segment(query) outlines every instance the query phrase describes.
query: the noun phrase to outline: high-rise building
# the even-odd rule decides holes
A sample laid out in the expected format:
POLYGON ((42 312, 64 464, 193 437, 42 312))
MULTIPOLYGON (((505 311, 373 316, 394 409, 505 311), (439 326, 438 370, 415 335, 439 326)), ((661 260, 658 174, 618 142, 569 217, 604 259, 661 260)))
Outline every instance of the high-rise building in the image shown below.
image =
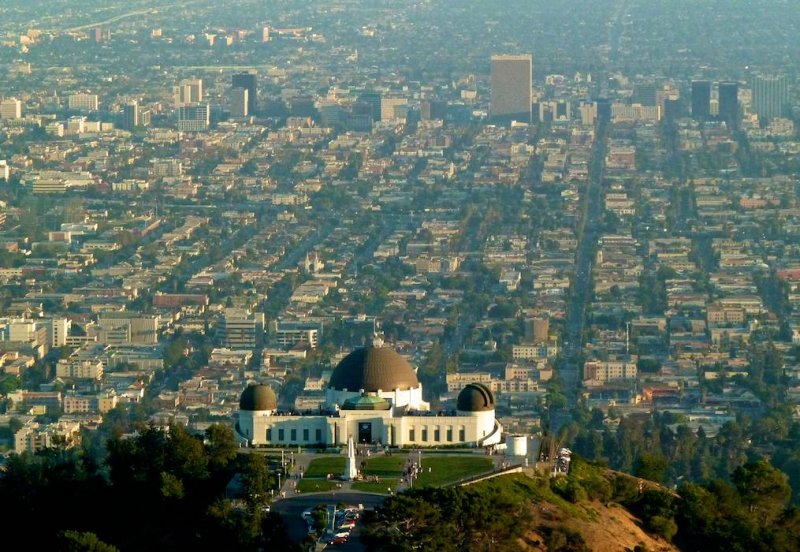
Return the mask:
POLYGON ((198 132, 206 130, 210 127, 210 106, 206 103, 202 104, 198 103, 196 104, 186 105, 178 107, 178 130, 186 132, 198 132))
POLYGON ((492 55, 491 60, 491 91, 490 114, 493 118, 510 119, 518 119, 526 122, 531 120, 532 68, 534 62, 531 54, 522 55, 492 55))
POLYGON ((0 119, 18 119, 22 117, 22 102, 15 98, 6 98, 0 102, 0 119))
POLYGON ((788 95, 787 80, 785 76, 781 75, 769 75, 757 74, 752 77, 752 106, 753 110, 763 122, 768 122, 773 118, 784 116, 786 112, 786 107, 788 103, 788 95))
POLYGON ((97 95, 95 94, 78 93, 68 96, 68 107, 70 110, 89 111, 97 111, 99 104, 97 95))
POLYGON ((367 107, 364 109, 357 109, 358 114, 363 114, 371 116, 373 122, 381 121, 381 113, 382 97, 380 93, 376 92, 368 92, 370 91, 359 94, 357 98, 357 103, 367 107))
POLYGON ((123 105, 122 120, 122 127, 124 130, 133 131, 139 122, 139 108, 137 102, 135 101, 123 105))
POLYGON ((738 90, 738 82, 727 81, 729 82, 719 82, 718 89, 719 119, 726 122, 729 126, 734 127, 738 125, 739 115, 738 90))
POLYGON ((656 85, 652 82, 647 82, 645 83, 640 83, 635 85, 633 94, 632 103, 638 103, 644 106, 657 106, 656 85))
POLYGON ((231 81, 232 87, 246 89, 248 93, 247 110, 249 115, 255 115, 257 108, 257 77, 256 73, 251 71, 252 72, 246 72, 234 74, 231 81))
POLYGON ((711 91, 711 85, 710 81, 701 80, 703 81, 692 81, 691 86, 691 114, 693 119, 700 121, 704 121, 710 119, 711 91))
POLYGON ((230 111, 231 117, 236 118, 246 118, 249 114, 249 92, 246 88, 237 88, 230 89, 229 95, 230 111))
POLYGON ((203 84, 201 79, 186 79, 181 81, 179 85, 174 88, 174 100, 176 107, 189 104, 201 102, 203 97, 203 84))

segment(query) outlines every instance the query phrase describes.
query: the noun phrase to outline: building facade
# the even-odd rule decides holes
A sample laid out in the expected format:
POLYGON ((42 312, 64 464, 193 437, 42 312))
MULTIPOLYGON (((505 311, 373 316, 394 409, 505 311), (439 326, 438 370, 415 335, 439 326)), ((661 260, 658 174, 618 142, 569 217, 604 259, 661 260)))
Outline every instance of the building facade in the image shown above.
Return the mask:
POLYGON ((325 403, 318 412, 307 414, 283 414, 277 412, 277 396, 267 385, 250 385, 242 393, 236 431, 238 440, 251 446, 274 445, 345 445, 350 437, 359 444, 378 444, 399 447, 405 446, 430 447, 451 445, 486 446, 501 443, 502 426, 495 420, 495 399, 491 389, 480 383, 469 383, 459 394, 455 412, 432 413, 428 403, 422 400, 422 388, 413 369, 404 358, 391 349, 381 346, 373 346, 353 351, 338 364, 325 391, 325 403))
POLYGON ((532 69, 533 59, 529 53, 524 55, 492 55, 491 60, 491 91, 490 114, 493 118, 514 119, 527 122, 531 120, 532 69))

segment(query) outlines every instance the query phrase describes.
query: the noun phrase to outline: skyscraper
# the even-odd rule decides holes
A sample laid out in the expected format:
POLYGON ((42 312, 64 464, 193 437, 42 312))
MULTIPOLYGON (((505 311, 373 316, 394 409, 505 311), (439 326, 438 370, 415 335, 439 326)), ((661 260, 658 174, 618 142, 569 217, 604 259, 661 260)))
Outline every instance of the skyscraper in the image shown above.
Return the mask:
POLYGON ((718 86, 719 112, 719 119, 726 122, 729 126, 734 127, 738 126, 739 115, 738 92, 738 82, 720 82, 718 86))
POLYGON ((129 131, 133 131, 138 124, 139 120, 139 110, 137 101, 134 101, 127 104, 123 105, 122 122, 122 128, 129 131))
POLYGON ((232 118, 243 118, 249 116, 249 91, 244 88, 235 87, 229 92, 230 112, 232 118))
POLYGON ((491 117, 507 120, 516 119, 529 122, 531 118, 532 71, 533 59, 529 53, 521 55, 492 55, 491 60, 491 90, 490 113, 491 117))
POLYGON ((358 95, 357 103, 366 107, 364 111, 359 110, 359 114, 366 114, 372 117, 372 121, 376 122, 381 120, 381 112, 382 96, 379 92, 366 91, 358 95))
POLYGON ((201 79, 186 79, 181 81, 179 85, 174 90, 174 100, 176 107, 189 104, 198 103, 202 101, 203 95, 203 84, 201 79))
POLYGON ((248 93, 247 107, 249 115, 253 115, 256 113, 257 105, 257 76, 255 72, 245 72, 232 75, 231 83, 233 88, 239 88, 246 89, 248 93))
POLYGON ((757 74, 752 77, 752 104, 753 110, 763 122, 769 122, 771 119, 785 115, 786 107, 788 100, 787 78, 782 75, 769 75, 757 74))
POLYGON ((691 86, 691 114, 693 119, 700 121, 708 120, 710 116, 711 90, 711 83, 704 80, 702 81, 692 81, 691 86))

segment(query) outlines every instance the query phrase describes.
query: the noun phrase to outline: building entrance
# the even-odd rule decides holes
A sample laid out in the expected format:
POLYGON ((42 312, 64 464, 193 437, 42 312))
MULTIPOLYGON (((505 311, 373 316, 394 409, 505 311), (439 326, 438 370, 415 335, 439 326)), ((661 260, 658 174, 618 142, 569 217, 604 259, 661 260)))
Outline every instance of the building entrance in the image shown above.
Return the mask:
POLYGON ((360 422, 358 425, 358 442, 362 444, 372 444, 372 422, 360 422))

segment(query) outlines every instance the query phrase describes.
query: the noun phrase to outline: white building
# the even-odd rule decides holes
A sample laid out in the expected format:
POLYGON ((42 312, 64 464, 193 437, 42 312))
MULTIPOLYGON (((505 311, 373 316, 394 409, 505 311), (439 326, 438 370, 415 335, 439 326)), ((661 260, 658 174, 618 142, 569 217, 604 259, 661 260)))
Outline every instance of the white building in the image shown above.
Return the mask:
POLYGON ((345 445, 351 436, 355 442, 363 444, 377 443, 392 446, 436 447, 449 445, 484 446, 501 443, 502 426, 495 420, 495 400, 491 390, 481 383, 469 384, 459 393, 456 412, 440 415, 430 412, 429 404, 422 399, 422 388, 414 370, 404 358, 392 349, 378 345, 350 352, 335 368, 325 393, 325 402, 321 412, 307 415, 295 414, 277 414, 277 396, 267 385, 250 385, 241 393, 239 419, 235 428, 238 440, 252 446, 269 445, 345 445))
POLYGON ((22 116, 22 102, 16 98, 6 98, 0 102, 0 119, 20 119, 22 116))
POLYGON ((70 110, 89 111, 97 111, 99 106, 98 96, 95 94, 78 93, 68 96, 68 107, 70 110))

